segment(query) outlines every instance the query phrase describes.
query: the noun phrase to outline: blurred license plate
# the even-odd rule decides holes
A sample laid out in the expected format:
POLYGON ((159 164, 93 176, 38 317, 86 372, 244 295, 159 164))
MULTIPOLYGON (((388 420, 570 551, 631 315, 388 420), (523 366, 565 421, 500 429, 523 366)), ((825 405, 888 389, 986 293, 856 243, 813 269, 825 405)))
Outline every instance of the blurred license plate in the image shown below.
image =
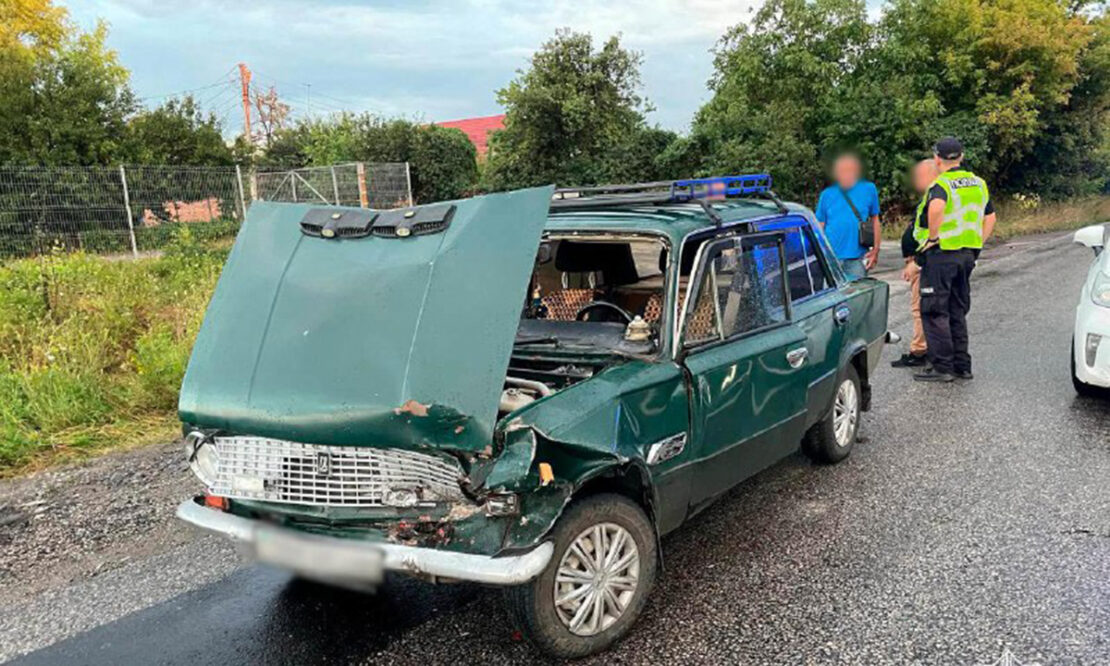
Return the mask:
POLYGON ((260 561, 296 571, 315 578, 340 578, 375 583, 381 581, 383 568, 383 552, 372 544, 289 532, 284 530, 266 529, 257 529, 255 548, 256 555, 260 561))

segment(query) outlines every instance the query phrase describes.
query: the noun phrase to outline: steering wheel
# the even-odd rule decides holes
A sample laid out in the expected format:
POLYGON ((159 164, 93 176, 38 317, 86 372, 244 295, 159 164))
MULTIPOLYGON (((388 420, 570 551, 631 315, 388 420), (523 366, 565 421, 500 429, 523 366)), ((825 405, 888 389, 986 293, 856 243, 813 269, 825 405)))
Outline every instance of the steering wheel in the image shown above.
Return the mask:
POLYGON ((602 322, 611 321, 621 321, 625 324, 630 323, 633 319, 632 314, 617 305, 603 301, 594 301, 584 306, 578 310, 575 317, 576 321, 598 321, 602 322), (599 318, 595 319, 589 317, 592 310, 603 310, 599 314, 599 318))

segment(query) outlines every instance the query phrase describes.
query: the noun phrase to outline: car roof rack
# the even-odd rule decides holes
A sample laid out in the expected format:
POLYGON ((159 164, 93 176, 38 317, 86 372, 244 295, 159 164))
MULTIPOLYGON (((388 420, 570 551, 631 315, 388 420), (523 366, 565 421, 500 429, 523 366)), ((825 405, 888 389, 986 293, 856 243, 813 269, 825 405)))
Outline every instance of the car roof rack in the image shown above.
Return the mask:
POLYGON ((788 213, 788 208, 771 190, 772 180, 770 174, 745 174, 692 179, 568 188, 560 188, 555 191, 551 205, 551 210, 594 210, 636 205, 659 205, 689 203, 699 204, 714 223, 720 227, 722 220, 712 205, 714 201, 731 198, 762 198, 773 202, 781 213, 788 213))

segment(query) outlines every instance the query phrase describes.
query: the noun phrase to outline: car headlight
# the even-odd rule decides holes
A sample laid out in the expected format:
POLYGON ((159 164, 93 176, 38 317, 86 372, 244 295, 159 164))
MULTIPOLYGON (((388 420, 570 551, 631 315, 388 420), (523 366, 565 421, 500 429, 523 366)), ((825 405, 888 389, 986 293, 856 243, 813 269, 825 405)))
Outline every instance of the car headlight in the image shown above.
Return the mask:
POLYGON ((1100 306, 1110 308, 1110 276, 1100 270, 1096 274, 1091 291, 1091 296, 1094 303, 1100 306))
POLYGON ((217 473, 218 458, 215 446, 208 435, 199 431, 192 431, 185 438, 185 453, 191 469, 206 487, 210 487, 214 485, 217 473))

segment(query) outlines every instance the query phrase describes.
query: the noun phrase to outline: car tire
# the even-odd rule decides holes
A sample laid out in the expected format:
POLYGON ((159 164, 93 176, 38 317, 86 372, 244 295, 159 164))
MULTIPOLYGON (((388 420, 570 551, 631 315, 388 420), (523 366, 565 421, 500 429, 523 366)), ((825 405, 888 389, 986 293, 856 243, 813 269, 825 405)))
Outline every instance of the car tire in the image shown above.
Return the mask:
POLYGON ((1075 339, 1073 336, 1070 348, 1070 361, 1071 377, 1074 389, 1079 396, 1084 397, 1099 397, 1102 393, 1098 387, 1086 383, 1079 379, 1077 373, 1075 339))
POLYGON ((804 453, 814 461, 825 464, 835 464, 845 459, 850 453, 857 438, 861 416, 862 396, 859 376, 854 366, 849 365, 840 380, 833 398, 833 404, 824 418, 809 429, 804 436, 802 448, 804 453))
POLYGON ((551 656, 564 659, 583 657, 606 649, 625 635, 641 614, 653 584, 658 564, 657 541, 654 528, 643 510, 635 503, 622 495, 598 494, 570 504, 549 535, 555 546, 554 554, 547 568, 531 583, 504 589, 506 606, 513 623, 538 649, 551 656), (583 608, 587 601, 597 598, 594 585, 604 577, 587 582, 591 574, 585 572, 595 564, 587 561, 597 550, 589 545, 598 541, 603 543, 603 552, 618 558, 611 563, 618 565, 631 557, 636 561, 636 567, 610 567, 608 573, 613 579, 610 595, 601 594, 600 614, 591 606, 583 608), (556 589, 563 595, 579 594, 578 598, 559 605, 556 601, 556 589), (578 610, 584 614, 574 630, 570 629, 579 616, 578 610), (630 542, 635 548, 634 556, 629 546, 630 542), (577 553, 582 553, 587 559, 580 559, 577 553), (611 549, 619 538, 621 543, 611 549))

